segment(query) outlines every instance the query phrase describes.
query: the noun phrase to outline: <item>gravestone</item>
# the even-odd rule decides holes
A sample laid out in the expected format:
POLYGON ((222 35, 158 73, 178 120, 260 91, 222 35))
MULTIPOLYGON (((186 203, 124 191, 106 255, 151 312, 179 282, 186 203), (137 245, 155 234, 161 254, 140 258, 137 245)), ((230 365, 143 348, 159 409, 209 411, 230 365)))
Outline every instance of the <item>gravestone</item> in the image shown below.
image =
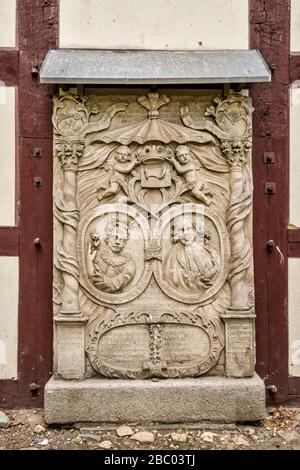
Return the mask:
POLYGON ((255 327, 252 234, 252 174, 251 151, 252 133, 251 100, 241 92, 217 96, 193 91, 130 93, 123 90, 79 97, 68 93, 55 97, 53 118, 54 134, 54 374, 45 390, 45 409, 47 422, 95 421, 100 422, 131 422, 246 421, 263 419, 265 407, 264 383, 255 373, 255 327))

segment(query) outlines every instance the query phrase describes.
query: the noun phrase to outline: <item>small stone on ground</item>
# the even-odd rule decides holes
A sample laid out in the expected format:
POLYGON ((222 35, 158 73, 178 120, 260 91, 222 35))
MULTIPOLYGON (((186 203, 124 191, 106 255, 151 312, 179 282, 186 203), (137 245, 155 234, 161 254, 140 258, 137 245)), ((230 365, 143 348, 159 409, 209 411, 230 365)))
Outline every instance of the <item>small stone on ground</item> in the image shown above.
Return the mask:
POLYGON ((214 440, 214 433, 208 432, 203 432, 200 437, 201 437, 201 439, 205 442, 212 443, 214 440))
POLYGON ((238 446, 250 447, 250 445, 248 441, 241 435, 237 435, 232 438, 232 441, 238 446))
POLYGON ((39 413, 32 413, 27 416, 27 420, 28 424, 32 425, 33 426, 40 425, 44 425, 45 424, 45 420, 43 414, 39 413))
POLYGON ((119 427, 118 427, 116 432, 119 437, 121 437, 132 436, 134 433, 132 429, 129 426, 123 425, 119 427))
POLYGON ((277 433, 283 440, 289 443, 295 442, 296 443, 300 443, 300 434, 297 432, 293 430, 279 430, 277 433))
POLYGON ((39 434, 41 434, 45 432, 46 430, 44 426, 40 425, 36 425, 34 429, 34 433, 39 434))
POLYGON ((0 428, 8 428, 10 425, 10 419, 4 412, 0 411, 0 428))
POLYGON ((104 449, 108 450, 112 448, 112 442, 108 440, 104 441, 103 441, 99 444, 99 448, 100 446, 103 450, 104 449))
POLYGON ((140 431, 131 436, 131 439, 134 440, 138 441, 140 443, 153 443, 155 439, 154 433, 145 431, 140 431))
POLYGON ((37 443, 38 445, 43 446, 47 446, 49 444, 49 440, 47 439, 45 439, 37 443))
POLYGON ((86 434, 82 436, 82 440, 85 441, 100 442, 101 440, 102 439, 98 436, 93 434, 86 434))
POLYGON ((184 443, 186 442, 188 438, 188 434, 186 433, 172 433, 171 436, 172 441, 180 443, 184 443))

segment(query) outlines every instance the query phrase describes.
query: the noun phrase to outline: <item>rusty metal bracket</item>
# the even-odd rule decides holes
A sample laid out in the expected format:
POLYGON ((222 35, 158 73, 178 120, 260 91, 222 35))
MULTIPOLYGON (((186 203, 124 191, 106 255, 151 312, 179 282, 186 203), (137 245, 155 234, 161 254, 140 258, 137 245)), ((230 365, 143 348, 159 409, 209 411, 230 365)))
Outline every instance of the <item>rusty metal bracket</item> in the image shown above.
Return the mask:
POLYGON ((43 185, 43 181, 42 177, 34 177, 34 185, 37 187, 41 187, 43 185))
POLYGON ((274 164, 275 162, 275 152, 264 152, 263 157, 264 164, 274 164))
POLYGON ((34 77, 35 78, 39 76, 39 72, 41 67, 40 64, 32 64, 31 73, 32 77, 34 77))
POLYGON ((42 157, 42 149, 40 148, 33 148, 32 150, 32 154, 34 157, 38 157, 38 158, 42 157))
POLYGON ((37 247, 35 248, 40 248, 41 246, 41 242, 39 237, 36 237, 34 240, 34 245, 37 247))
POLYGON ((266 247, 269 252, 273 252, 274 250, 275 244, 274 240, 269 240, 266 245, 266 247))
POLYGON ((272 182, 267 182, 265 183, 265 187, 264 191, 266 195, 267 194, 271 195, 276 193, 276 183, 272 182))
POLYGON ((277 387, 274 384, 266 386, 266 389, 268 393, 272 396, 274 396, 278 391, 277 387))

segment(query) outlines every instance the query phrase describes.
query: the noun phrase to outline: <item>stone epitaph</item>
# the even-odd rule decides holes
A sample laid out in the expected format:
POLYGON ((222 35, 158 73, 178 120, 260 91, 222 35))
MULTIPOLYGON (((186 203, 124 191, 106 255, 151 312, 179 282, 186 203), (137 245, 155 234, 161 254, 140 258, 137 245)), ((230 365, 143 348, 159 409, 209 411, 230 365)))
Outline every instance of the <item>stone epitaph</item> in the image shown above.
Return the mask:
MULTIPOLYGON (((92 383, 93 393, 99 386, 99 397, 108 378, 116 393, 136 380, 143 393, 149 389, 146 379, 155 379, 176 389, 186 377, 191 380, 191 390, 199 386, 199 400, 208 380, 214 396, 213 378, 217 376, 227 391, 229 383, 244 386, 247 382, 238 382, 241 378, 255 384, 255 393, 259 395, 257 411, 245 412, 249 420, 262 418, 264 406, 263 387, 254 376, 255 359, 254 290, 252 252, 252 237, 251 100, 239 92, 225 97, 183 92, 132 94, 120 93, 80 96, 69 94, 55 97, 53 119, 55 148, 54 163, 54 270, 55 380, 46 389, 46 412, 49 422, 58 421, 57 412, 52 412, 55 387, 70 391, 69 379, 79 379, 83 388, 92 383)), ((110 420, 97 412, 97 420, 110 420)), ((95 419, 87 410, 86 421, 95 419)), ((204 412, 203 419, 214 419, 214 413, 207 417, 204 412)), ((137 416, 128 416, 133 422, 137 416)))

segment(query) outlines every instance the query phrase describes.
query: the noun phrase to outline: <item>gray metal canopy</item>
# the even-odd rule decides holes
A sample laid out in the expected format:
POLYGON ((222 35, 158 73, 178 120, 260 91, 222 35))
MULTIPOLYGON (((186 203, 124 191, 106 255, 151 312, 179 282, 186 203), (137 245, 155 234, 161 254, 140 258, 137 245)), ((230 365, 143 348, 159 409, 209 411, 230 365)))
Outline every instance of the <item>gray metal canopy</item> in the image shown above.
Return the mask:
POLYGON ((258 50, 204 51, 118 51, 96 50, 49 50, 40 71, 40 83, 77 84, 94 84, 139 85, 146 84, 187 84, 232 83, 267 82, 271 81, 271 73, 266 63, 258 50))

